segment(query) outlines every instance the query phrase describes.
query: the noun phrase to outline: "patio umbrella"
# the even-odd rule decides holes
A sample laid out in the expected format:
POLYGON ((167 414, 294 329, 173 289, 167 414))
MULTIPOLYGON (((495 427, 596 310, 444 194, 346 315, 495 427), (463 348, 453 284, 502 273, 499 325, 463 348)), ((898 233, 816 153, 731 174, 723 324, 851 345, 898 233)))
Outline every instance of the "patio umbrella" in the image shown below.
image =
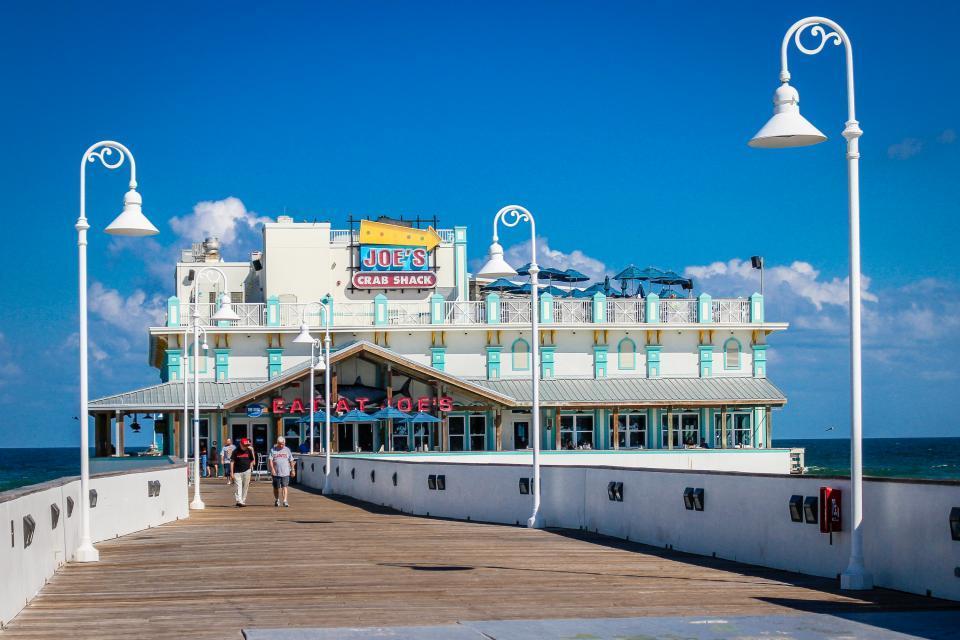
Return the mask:
MULTIPOLYGON (((555 280, 562 281, 565 276, 565 272, 551 267, 539 266, 538 277, 547 279, 548 280, 555 280)), ((529 276, 530 263, 526 263, 517 269, 517 274, 522 275, 529 276)))
POLYGON ((375 420, 388 420, 392 419, 405 421, 409 419, 410 415, 391 406, 386 406, 369 417, 375 420))
POLYGON ((516 289, 521 286, 505 278, 500 278, 482 287, 482 291, 511 291, 516 289))
POLYGON ((372 416, 363 412, 358 409, 354 409, 340 417, 340 422, 345 423, 368 423, 377 421, 372 416))
POLYGON ((404 421, 414 424, 430 424, 442 422, 441 419, 424 412, 419 412, 411 416, 408 416, 404 421))
POLYGON ((589 280, 589 276, 586 275, 574 269, 568 269, 563 272, 565 276, 565 282, 583 282, 589 280))
MULTIPOLYGON (((326 420, 326 414, 323 410, 314 412, 314 423, 324 423, 326 420)), ((309 424, 310 420, 309 414, 296 421, 300 424, 309 424)), ((330 422, 335 423, 343 421, 337 416, 331 413, 330 422)))
POLYGON ((654 277, 649 278, 650 282, 655 284, 672 285, 682 285, 688 282, 688 279, 672 271, 666 271, 654 277))
POLYGON ((561 289, 552 285, 548 285, 539 289, 540 295, 548 293, 555 297, 567 297, 569 294, 569 292, 563 289, 561 289))

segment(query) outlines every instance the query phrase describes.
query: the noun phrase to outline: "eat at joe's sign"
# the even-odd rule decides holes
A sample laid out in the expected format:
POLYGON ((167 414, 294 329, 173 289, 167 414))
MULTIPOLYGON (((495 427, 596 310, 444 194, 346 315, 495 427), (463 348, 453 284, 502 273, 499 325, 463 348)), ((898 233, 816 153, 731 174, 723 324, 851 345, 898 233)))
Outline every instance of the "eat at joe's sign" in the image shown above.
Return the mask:
MULTIPOLYGON (((399 398, 392 404, 396 409, 405 413, 413 411, 422 412, 428 412, 434 408, 441 412, 448 412, 453 410, 453 399, 449 396, 441 396, 434 398, 427 396, 422 396, 415 399, 406 397, 399 398)), ((302 414, 309 413, 309 401, 306 405, 298 398, 294 398, 288 405, 283 398, 278 397, 272 399, 270 406, 272 413, 277 415, 290 414, 302 414)), ((365 411, 370 403, 370 399, 359 397, 353 405, 345 398, 339 398, 333 410, 338 413, 344 413, 353 408, 365 411)), ((314 397, 314 413, 324 410, 325 404, 322 398, 314 397)))

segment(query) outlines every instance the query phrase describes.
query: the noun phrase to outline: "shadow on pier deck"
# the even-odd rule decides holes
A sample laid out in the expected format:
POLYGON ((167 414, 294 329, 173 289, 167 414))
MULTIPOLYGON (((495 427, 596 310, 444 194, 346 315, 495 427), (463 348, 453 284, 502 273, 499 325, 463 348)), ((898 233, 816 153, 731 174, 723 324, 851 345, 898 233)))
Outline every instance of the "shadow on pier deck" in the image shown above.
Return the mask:
POLYGON ((334 500, 292 488, 290 509, 274 508, 269 483, 255 483, 248 508, 234 508, 231 490, 220 481, 204 482, 206 510, 181 521, 100 544, 101 562, 92 565, 70 564, 57 574, 2 635, 6 638, 209 638, 238 640, 244 628, 435 625, 467 620, 503 620, 537 618, 604 618, 638 616, 780 616, 804 612, 837 613, 952 608, 957 604, 880 589, 857 595, 839 592, 835 581, 682 554, 578 532, 529 530, 515 527, 415 517, 351 502, 334 500))

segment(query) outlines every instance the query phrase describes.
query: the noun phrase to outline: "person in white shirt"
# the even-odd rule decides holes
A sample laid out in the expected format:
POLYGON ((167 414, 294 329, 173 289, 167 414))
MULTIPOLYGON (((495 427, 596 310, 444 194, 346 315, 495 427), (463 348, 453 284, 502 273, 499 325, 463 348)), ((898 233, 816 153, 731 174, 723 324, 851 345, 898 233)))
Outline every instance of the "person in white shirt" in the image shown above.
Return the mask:
POLYGON ((275 500, 275 506, 279 507, 282 501, 283 507, 289 507, 288 498, 288 488, 291 475, 295 475, 295 468, 291 451, 285 444, 284 436, 279 436, 276 443, 270 452, 268 459, 268 466, 272 477, 275 500))

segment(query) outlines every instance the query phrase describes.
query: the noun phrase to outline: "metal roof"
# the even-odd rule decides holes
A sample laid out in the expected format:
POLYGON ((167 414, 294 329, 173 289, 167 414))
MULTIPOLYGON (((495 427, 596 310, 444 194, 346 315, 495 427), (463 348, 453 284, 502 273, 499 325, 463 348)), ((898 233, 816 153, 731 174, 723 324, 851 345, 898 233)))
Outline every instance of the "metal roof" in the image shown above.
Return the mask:
MULTIPOLYGON (((540 381, 540 400, 543 405, 619 405, 720 404, 785 404, 786 399, 782 392, 765 378, 741 377, 714 377, 710 378, 656 378, 544 379, 540 381)), ((476 383, 513 398, 520 404, 529 405, 532 397, 531 380, 525 379, 474 380, 476 383)))
MULTIPOLYGON (((181 381, 172 381, 90 401, 89 410, 117 409, 129 411, 138 410, 142 411, 172 409, 182 409, 184 401, 183 390, 185 384, 181 381)), ((199 384, 199 402, 201 409, 209 410, 218 408, 233 398, 248 392, 264 384, 266 379, 244 379, 224 382, 207 381, 201 380, 199 384)), ((190 398, 191 406, 193 402, 193 390, 191 382, 190 398)))

